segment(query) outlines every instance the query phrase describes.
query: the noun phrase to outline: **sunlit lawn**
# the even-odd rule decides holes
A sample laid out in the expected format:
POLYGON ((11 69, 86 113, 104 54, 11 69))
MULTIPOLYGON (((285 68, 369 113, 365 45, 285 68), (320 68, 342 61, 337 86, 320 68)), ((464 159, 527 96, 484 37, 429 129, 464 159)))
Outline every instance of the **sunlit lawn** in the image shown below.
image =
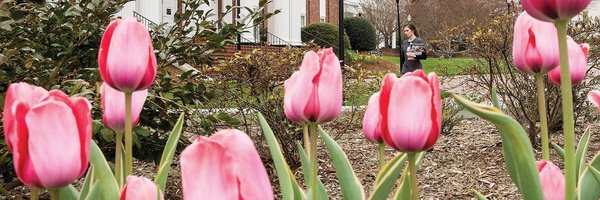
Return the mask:
MULTIPOLYGON (((477 61, 471 58, 455 58, 449 59, 441 58, 443 59, 437 58, 430 58, 421 61, 423 65, 424 71, 427 73, 434 71, 439 75, 443 75, 448 76, 465 74, 466 73, 465 69, 468 69, 477 65, 477 61)), ((396 64, 399 65, 399 57, 394 57, 384 56, 383 59, 396 64)))

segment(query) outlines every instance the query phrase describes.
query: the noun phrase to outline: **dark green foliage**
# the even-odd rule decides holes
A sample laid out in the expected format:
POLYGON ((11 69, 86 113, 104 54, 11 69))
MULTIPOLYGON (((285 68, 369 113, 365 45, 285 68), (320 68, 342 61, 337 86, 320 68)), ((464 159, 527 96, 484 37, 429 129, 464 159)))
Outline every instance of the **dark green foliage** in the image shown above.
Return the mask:
MULTIPOLYGON (((337 56, 338 53, 337 48, 339 44, 339 39, 338 41, 339 36, 338 27, 328 23, 316 23, 308 25, 302 28, 301 38, 302 42, 306 43, 310 41, 314 41, 318 45, 325 48, 329 47, 333 47, 337 56)), ((344 34, 344 43, 345 49, 351 49, 351 44, 347 34, 344 34)))
POLYGON ((344 28, 349 38, 351 46, 352 46, 353 50, 366 51, 374 50, 377 45, 376 32, 374 27, 369 21, 364 18, 360 17, 352 17, 344 19, 344 28))

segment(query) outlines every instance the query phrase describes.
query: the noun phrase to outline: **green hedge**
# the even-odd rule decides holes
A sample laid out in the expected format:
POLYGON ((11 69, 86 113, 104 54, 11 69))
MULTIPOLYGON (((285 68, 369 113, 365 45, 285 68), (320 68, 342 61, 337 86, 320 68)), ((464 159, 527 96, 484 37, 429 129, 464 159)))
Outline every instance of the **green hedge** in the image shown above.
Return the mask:
MULTIPOLYGON (((317 44, 322 47, 330 47, 339 45, 339 39, 338 41, 339 36, 338 27, 334 25, 327 23, 316 23, 308 25, 302 28, 301 40, 305 43, 310 42, 312 39, 317 44)), ((345 49, 351 49, 351 44, 347 34, 344 34, 344 43, 345 49)), ((337 54, 337 49, 335 50, 336 54, 337 54)))
POLYGON ((354 50, 364 51, 368 51, 376 49, 377 43, 376 37, 376 33, 375 29, 369 21, 361 17, 351 17, 344 19, 344 28, 346 33, 349 37, 351 45, 354 50))

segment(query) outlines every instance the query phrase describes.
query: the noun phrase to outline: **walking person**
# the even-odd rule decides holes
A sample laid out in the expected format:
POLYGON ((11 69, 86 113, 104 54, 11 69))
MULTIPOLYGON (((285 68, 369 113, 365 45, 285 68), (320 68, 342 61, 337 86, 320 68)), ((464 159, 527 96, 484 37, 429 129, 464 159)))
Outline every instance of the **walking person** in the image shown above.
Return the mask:
POLYGON ((419 34, 417 29, 414 24, 409 24, 402 29, 407 39, 402 41, 401 46, 401 53, 400 57, 401 65, 401 74, 405 74, 405 73, 414 71, 417 69, 422 69, 422 65, 420 61, 428 58, 425 51, 425 42, 423 39, 419 38, 419 34))

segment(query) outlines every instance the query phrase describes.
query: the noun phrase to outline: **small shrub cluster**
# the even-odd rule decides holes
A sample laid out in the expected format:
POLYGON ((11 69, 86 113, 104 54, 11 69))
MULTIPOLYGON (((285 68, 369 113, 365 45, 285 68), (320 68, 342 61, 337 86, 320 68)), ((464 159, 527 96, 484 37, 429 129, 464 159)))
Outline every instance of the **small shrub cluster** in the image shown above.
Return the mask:
POLYGON ((352 46, 353 50, 365 51, 369 51, 375 49, 377 45, 377 37, 375 29, 371 23, 367 19, 360 17, 352 17, 348 18, 344 18, 344 28, 349 38, 351 46, 352 46))
MULTIPOLYGON (((328 23, 315 23, 309 25, 302 28, 301 38, 302 42, 306 43, 312 41, 314 41, 318 46, 327 48, 328 47, 337 47, 339 44, 339 32, 338 27, 328 23)), ((345 49, 351 49, 351 44, 347 34, 345 32, 344 37, 344 43, 345 49)), ((335 49, 336 56, 338 51, 335 49)))

